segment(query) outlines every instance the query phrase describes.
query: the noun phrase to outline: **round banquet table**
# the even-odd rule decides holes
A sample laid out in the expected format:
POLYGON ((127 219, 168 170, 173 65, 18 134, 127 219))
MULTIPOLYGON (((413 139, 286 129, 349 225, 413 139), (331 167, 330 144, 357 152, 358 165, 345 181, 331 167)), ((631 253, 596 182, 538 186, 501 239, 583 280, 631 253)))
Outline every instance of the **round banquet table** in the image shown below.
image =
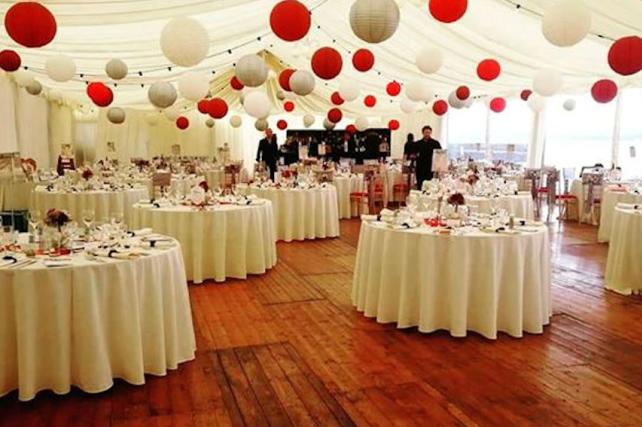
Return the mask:
POLYGON ((642 247, 642 206, 638 209, 618 207, 613 211, 613 225, 611 233, 605 278, 606 288, 625 295, 642 292, 642 247))
POLYGON ((4 182, 0 183, 0 210, 7 211, 25 211, 29 209, 30 199, 31 192, 39 185, 46 185, 48 182, 40 182, 26 181, 24 182, 4 182))
MULTIPOLYGON (((260 188, 252 186, 245 187, 246 193, 256 195, 257 197, 270 200, 273 206, 277 240, 287 241, 335 237, 340 235, 339 224, 337 196, 336 188, 331 185, 316 187, 310 189, 272 188, 260 188)), ((243 186, 238 186, 239 191, 243 191, 243 186)))
POLYGON ((350 196, 352 192, 365 192, 365 187, 363 174, 353 174, 348 176, 334 176, 333 184, 336 188, 338 200, 339 218, 342 219, 348 219, 359 216, 359 210, 356 202, 352 202, 350 196))
MULTIPOLYGON (((491 213, 493 203, 497 209, 504 209, 511 215, 516 217, 530 220, 534 220, 534 208, 532 196, 528 193, 520 193, 516 195, 505 195, 493 198, 474 196, 465 196, 466 204, 472 206, 476 206, 479 213, 487 214, 491 213)), ((425 196, 418 196, 422 204, 422 209, 429 210, 436 210, 438 206, 438 201, 437 196, 425 196)))
POLYGON ((80 254, 74 255, 72 266, 49 268, 40 261, 32 265, 14 269, 0 268, 0 396, 18 389, 20 401, 32 400, 40 390, 51 390, 57 394, 68 394, 72 385, 90 393, 102 392, 113 386, 113 378, 120 378, 134 385, 145 384, 145 374, 165 375, 168 369, 176 369, 180 363, 194 359, 196 347, 184 267, 180 248, 177 244, 167 249, 145 249, 151 255, 133 260, 104 259, 100 262, 89 260, 80 254))
POLYGON ((420 332, 428 333, 438 330, 448 330, 452 336, 463 337, 471 330, 491 339, 496 339, 498 330, 515 337, 522 337, 524 331, 530 333, 542 333, 552 314, 550 292, 551 274, 548 229, 539 226, 536 231, 517 235, 509 235, 477 231, 466 235, 437 235, 423 227, 407 230, 392 229, 381 223, 364 222, 361 227, 353 283, 352 304, 367 317, 375 318, 380 323, 396 322, 399 328, 418 326, 420 332))
POLYGON ((598 241, 604 243, 609 241, 611 236, 611 232, 614 222, 614 214, 616 207, 619 203, 636 204, 642 204, 642 194, 635 193, 627 191, 614 191, 608 188, 605 188, 602 194, 601 208, 600 213, 600 224, 598 232, 598 241))
POLYGON ((94 210, 96 221, 101 221, 105 218, 110 218, 113 213, 122 212, 126 224, 131 224, 131 214, 132 206, 140 200, 148 198, 148 188, 142 187, 118 191, 108 191, 104 190, 76 192, 48 191, 43 187, 38 187, 32 193, 32 208, 41 212, 43 217, 49 209, 55 208, 67 211, 75 221, 81 222, 82 214, 83 210, 94 210))
MULTIPOLYGON (((183 196, 188 195, 193 187, 206 179, 202 176, 191 175, 182 177, 172 176, 169 188, 165 191, 170 194, 177 194, 183 196)), ((147 187, 148 197, 154 197, 154 188, 152 178, 143 178, 141 179, 135 179, 134 183, 140 184, 147 187)))
POLYGON ((275 265, 277 261, 275 229, 271 202, 264 200, 260 200, 249 206, 227 205, 218 205, 203 211, 187 206, 175 206, 156 208, 149 205, 136 204, 133 209, 133 223, 135 228, 150 227, 154 230, 173 237, 181 242, 185 261, 187 278, 195 283, 201 283, 209 278, 221 283, 228 278, 246 279, 248 274, 263 274, 275 265))

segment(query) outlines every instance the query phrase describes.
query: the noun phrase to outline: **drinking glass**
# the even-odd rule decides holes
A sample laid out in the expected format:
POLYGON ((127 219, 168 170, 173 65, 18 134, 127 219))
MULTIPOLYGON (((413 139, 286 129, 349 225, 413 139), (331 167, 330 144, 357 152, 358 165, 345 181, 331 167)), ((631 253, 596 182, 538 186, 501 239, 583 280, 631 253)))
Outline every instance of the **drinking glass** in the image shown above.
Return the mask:
POLYGON ((42 220, 42 216, 40 211, 36 210, 33 210, 28 212, 28 221, 34 235, 38 233, 37 232, 42 220))
POLYGON ((118 235, 118 237, 122 237, 121 236, 124 231, 124 216, 123 212, 118 211, 111 214, 112 222, 112 223, 114 227, 114 233, 118 235))
POLYGON ((91 230, 93 224, 95 219, 95 211, 93 210, 83 210, 81 216, 82 214, 82 221, 87 231, 91 230))

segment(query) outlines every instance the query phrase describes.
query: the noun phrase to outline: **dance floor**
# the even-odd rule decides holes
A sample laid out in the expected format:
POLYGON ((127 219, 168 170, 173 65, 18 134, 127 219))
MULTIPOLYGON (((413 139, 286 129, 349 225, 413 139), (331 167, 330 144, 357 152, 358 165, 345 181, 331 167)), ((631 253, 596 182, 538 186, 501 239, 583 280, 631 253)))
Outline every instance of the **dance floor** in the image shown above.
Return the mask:
POLYGON ((146 386, 133 386, 120 382, 108 392, 92 396, 76 390, 66 397, 43 392, 33 402, 19 403, 15 392, 0 400, 0 426, 71 425, 93 426, 326 425, 506 425, 642 426, 642 297, 625 297, 603 290, 603 276, 608 246, 597 243, 597 228, 573 224, 551 227, 553 244, 553 319, 544 334, 515 339, 503 334, 494 342, 472 333, 465 339, 452 338, 447 332, 422 335, 416 329, 398 330, 392 325, 381 325, 357 312, 349 299, 360 221, 342 221, 341 238, 278 244, 279 264, 266 275, 224 284, 211 283, 189 286, 198 344, 197 360, 184 364, 164 378, 149 377, 146 386))

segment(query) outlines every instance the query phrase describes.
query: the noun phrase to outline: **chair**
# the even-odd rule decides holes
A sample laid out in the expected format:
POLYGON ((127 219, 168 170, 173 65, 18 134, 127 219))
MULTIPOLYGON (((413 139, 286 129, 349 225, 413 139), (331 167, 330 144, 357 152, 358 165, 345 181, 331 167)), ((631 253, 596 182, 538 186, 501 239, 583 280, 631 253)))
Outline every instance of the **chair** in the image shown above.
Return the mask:
POLYGON ((604 172, 584 172, 582 177, 584 204, 584 210, 580 216, 579 222, 582 222, 588 218, 591 224, 599 224, 601 209, 601 189, 604 183, 604 172))
POLYGON ((152 184, 153 188, 152 193, 153 198, 156 198, 157 193, 156 190, 159 189, 161 198, 165 193, 166 189, 170 187, 172 174, 169 172, 155 172, 152 177, 152 184))
POLYGON ((579 202, 577 196, 570 193, 570 186, 575 176, 575 168, 564 168, 562 171, 562 180, 559 181, 559 186, 561 189, 560 193, 556 198, 559 203, 559 219, 564 220, 572 219, 568 215, 572 208, 575 208, 576 213, 579 202))

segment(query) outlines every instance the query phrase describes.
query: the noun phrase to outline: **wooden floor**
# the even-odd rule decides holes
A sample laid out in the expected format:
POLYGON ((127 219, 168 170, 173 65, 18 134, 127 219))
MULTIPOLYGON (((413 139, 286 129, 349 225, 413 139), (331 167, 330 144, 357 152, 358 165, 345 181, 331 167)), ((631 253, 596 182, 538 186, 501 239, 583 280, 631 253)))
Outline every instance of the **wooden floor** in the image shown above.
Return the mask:
POLYGON ((76 391, 65 397, 42 392, 32 403, 19 403, 16 392, 0 400, 0 426, 97 426, 322 425, 519 426, 523 425, 642 426, 642 298, 618 296, 602 289, 607 247, 596 243, 596 228, 574 225, 551 227, 554 252, 553 300, 554 318, 544 334, 515 339, 503 335, 493 342, 474 334, 458 340, 443 332, 427 335, 377 324, 353 310, 349 296, 359 228, 359 221, 342 221, 342 238, 278 245, 279 262, 276 268, 264 276, 221 284, 191 285, 190 290, 198 347, 197 359, 162 378, 149 377, 146 385, 138 387, 118 382, 111 391, 92 396, 76 391))

